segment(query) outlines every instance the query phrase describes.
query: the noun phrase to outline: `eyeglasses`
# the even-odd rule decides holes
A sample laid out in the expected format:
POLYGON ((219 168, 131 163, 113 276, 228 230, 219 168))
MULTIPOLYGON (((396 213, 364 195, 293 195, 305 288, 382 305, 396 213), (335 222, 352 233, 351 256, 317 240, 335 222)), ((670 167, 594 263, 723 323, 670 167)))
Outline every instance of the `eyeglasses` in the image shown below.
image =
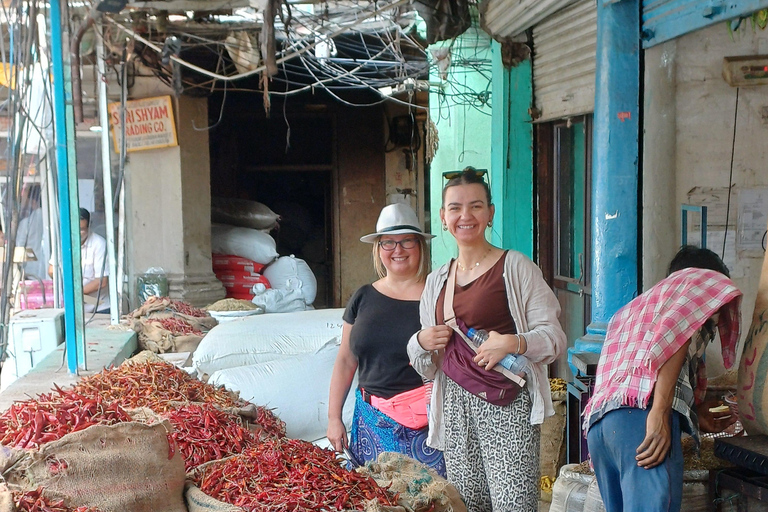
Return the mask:
POLYGON ((487 169, 465 169, 467 170, 450 171, 446 171, 442 173, 443 178, 449 180, 460 177, 465 171, 472 172, 475 176, 479 177, 483 177, 488 173, 487 169))
POLYGON ((394 251, 398 244, 404 249, 412 249, 418 246, 418 238, 407 238, 399 241, 391 240, 393 239, 382 240, 378 242, 379 247, 383 250, 388 251, 394 251))

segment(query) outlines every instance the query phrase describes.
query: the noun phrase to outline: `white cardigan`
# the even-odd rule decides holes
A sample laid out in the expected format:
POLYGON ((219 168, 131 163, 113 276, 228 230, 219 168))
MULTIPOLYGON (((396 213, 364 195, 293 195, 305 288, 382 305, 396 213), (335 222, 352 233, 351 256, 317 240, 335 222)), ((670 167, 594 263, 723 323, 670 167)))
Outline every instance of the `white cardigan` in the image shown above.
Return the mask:
MULTIPOLYGON (((552 363, 567 347, 566 336, 559 323, 560 306, 554 294, 544 280, 540 269, 531 260, 521 253, 511 250, 506 255, 503 274, 509 303, 509 309, 519 333, 524 334, 527 344, 525 355, 531 363, 526 385, 533 401, 530 419, 532 424, 541 424, 545 417, 554 414, 545 365, 552 363)), ((416 333, 409 339, 408 352, 412 367, 425 379, 434 380, 429 413, 429 431, 427 443, 432 448, 443 450, 445 441, 445 428, 443 422, 443 401, 446 377, 441 368, 443 353, 424 350, 418 342, 416 333)), ((423 329, 436 325, 436 307, 438 296, 448 278, 448 263, 428 275, 420 303, 420 319, 423 329)))

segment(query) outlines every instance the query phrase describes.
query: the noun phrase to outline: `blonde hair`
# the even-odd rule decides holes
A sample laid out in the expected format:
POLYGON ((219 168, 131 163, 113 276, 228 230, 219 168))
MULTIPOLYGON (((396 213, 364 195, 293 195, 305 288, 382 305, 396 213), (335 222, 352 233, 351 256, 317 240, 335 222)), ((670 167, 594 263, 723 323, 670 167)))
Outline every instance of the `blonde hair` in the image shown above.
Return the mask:
MULTIPOLYGON (((417 278, 421 281, 425 281, 431 269, 431 265, 428 247, 425 237, 414 233, 419 242, 420 255, 419 266, 417 273, 417 278)), ((380 255, 380 250, 379 241, 381 240, 381 236, 376 238, 373 244, 372 254, 374 267, 379 278, 383 278, 387 275, 386 268, 383 264, 380 255)))

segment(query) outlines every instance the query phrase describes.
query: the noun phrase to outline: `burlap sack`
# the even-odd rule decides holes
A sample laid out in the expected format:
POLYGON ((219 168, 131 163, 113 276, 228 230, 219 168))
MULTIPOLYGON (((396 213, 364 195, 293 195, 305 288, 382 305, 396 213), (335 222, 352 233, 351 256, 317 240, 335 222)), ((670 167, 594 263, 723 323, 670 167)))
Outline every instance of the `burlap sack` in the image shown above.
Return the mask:
POLYGON ((752 321, 743 350, 738 372, 737 395, 739 417, 748 435, 768 434, 768 388, 766 381, 768 370, 768 253, 764 259, 752 321))
POLYGON ((434 470, 403 454, 391 452, 385 452, 380 454, 376 462, 357 469, 360 473, 371 476, 380 487, 388 488, 390 492, 399 493, 399 503, 406 512, 417 512, 425 510, 431 510, 437 512, 467 512, 466 507, 457 489, 446 480, 437 474, 434 470))
POLYGON ((14 488, 32 490, 43 487, 47 496, 53 499, 63 499, 69 507, 89 506, 98 508, 102 512, 186 512, 183 496, 185 479, 184 464, 180 455, 176 452, 169 460, 169 443, 166 435, 170 428, 168 421, 149 426, 136 422, 129 422, 108 426, 96 425, 44 445, 37 451, 28 452, 5 472, 6 481, 14 488))
POLYGON ((217 500, 205 494, 196 486, 190 482, 187 482, 184 496, 189 512, 244 512, 242 508, 217 500))
POLYGON ((194 352, 197 348, 204 336, 194 335, 186 335, 176 336, 171 332, 152 322, 147 318, 140 319, 131 319, 131 327, 138 335, 139 347, 144 350, 149 350, 155 353, 178 352, 194 352))
POLYGON ((567 391, 553 391, 552 396, 553 406, 556 413, 552 416, 545 418, 541 428, 540 467, 541 476, 548 476, 554 480, 557 476, 560 467, 565 463, 566 455, 566 443, 567 391))

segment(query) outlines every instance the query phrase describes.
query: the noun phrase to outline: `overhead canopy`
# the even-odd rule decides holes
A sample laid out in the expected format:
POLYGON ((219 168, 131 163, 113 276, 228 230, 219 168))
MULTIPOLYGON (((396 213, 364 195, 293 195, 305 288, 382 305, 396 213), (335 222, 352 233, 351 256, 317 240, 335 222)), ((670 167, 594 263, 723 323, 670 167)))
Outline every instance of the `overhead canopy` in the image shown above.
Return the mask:
POLYGON ((705 2, 698 0, 642 0, 642 31, 643 47, 648 48, 666 41, 717 23, 741 17, 746 17, 759 10, 768 8, 768 0, 735 0, 727 2, 705 2))

